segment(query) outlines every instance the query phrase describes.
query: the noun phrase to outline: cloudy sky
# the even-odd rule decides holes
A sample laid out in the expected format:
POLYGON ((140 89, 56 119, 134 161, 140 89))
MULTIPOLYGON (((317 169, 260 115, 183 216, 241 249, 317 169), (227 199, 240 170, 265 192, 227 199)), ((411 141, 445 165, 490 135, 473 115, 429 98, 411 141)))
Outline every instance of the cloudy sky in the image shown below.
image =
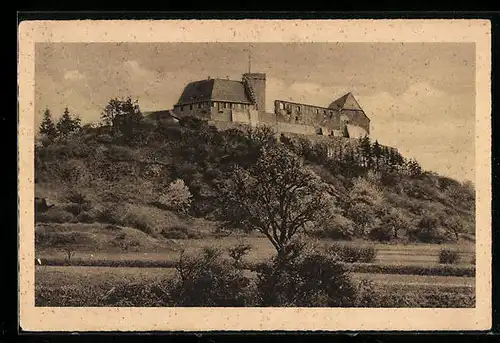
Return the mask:
POLYGON ((424 168, 461 180, 474 180, 475 139, 475 45, 467 43, 304 43, 291 44, 273 43, 238 44, 218 43, 119 43, 36 43, 35 92, 36 124, 40 122, 44 109, 49 108, 55 118, 59 117, 66 106, 84 122, 98 121, 102 110, 110 98, 130 96, 138 100, 143 111, 169 109, 178 99, 186 83, 208 77, 240 79, 242 73, 248 70, 248 50, 252 55, 251 71, 267 73, 267 110, 272 111, 274 99, 280 99, 326 106, 333 100, 351 91, 371 120, 372 138, 383 144, 396 147, 406 156, 416 158, 424 168))

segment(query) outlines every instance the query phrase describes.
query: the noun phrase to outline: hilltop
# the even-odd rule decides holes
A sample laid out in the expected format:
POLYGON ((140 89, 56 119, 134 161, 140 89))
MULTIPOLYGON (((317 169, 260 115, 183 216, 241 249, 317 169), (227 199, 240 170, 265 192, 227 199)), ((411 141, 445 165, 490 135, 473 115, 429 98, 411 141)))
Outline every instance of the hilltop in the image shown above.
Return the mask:
POLYGON ((380 145, 368 139, 314 138, 294 134, 276 136, 271 130, 265 127, 219 130, 205 121, 186 116, 174 125, 157 126, 152 123, 143 123, 130 133, 118 132, 108 125, 97 128, 89 126, 55 139, 44 139, 35 149, 36 196, 44 198, 55 206, 42 213, 37 213, 37 223, 100 223, 125 226, 142 231, 152 239, 144 240, 147 248, 164 245, 164 239, 199 237, 206 235, 222 235, 215 213, 219 196, 219 185, 232 174, 235 164, 246 169, 258 160, 263 146, 271 149, 278 144, 303 160, 306 168, 319 177, 327 186, 336 210, 334 216, 324 226, 308 228, 307 234, 312 237, 347 240, 356 239, 387 242, 406 242, 448 243, 474 241, 475 199, 473 185, 423 171, 417 161, 405 159, 396 149, 380 145), (190 196, 189 208, 181 209, 173 205, 177 195, 167 194, 181 179, 190 196))

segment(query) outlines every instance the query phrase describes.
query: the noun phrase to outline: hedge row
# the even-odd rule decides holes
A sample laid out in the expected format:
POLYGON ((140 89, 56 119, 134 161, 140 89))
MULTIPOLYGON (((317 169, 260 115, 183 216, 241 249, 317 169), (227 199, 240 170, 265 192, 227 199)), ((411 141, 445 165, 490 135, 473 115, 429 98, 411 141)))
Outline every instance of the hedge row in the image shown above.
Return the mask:
MULTIPOLYGON (((346 264, 351 272, 362 273, 396 274, 405 275, 447 276, 468 277, 475 277, 475 266, 457 266, 445 265, 429 266, 407 265, 387 265, 377 264, 353 263, 351 264, 346 264)), ((117 267, 166 268, 174 268, 177 262, 172 260, 92 260, 75 258, 70 261, 59 258, 42 259, 42 265, 53 266, 84 266, 117 267)), ((255 270, 255 266, 246 265, 245 269, 255 270)))
POLYGON ((475 277, 475 266, 458 266, 444 265, 430 266, 408 265, 394 265, 368 264, 354 263, 349 265, 350 272, 363 273, 397 274, 404 275, 415 275, 440 276, 475 277))

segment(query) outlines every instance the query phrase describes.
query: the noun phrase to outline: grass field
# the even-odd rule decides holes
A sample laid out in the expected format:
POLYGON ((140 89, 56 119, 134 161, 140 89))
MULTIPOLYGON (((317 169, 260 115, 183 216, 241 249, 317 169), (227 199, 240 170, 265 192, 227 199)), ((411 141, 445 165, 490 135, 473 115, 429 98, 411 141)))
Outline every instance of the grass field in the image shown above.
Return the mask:
MULTIPOLYGON (((118 249, 75 249, 74 258, 85 260, 111 260, 170 261, 174 262, 178 259, 180 251, 184 249, 187 254, 196 254, 205 247, 217 247, 224 251, 241 242, 248 244, 252 247, 244 261, 251 264, 269 260, 276 252, 267 239, 262 237, 228 237, 221 238, 208 237, 204 239, 170 240, 168 246, 158 246, 146 249, 139 248, 138 251, 129 251, 125 252, 118 249)), ((375 243, 353 242, 338 242, 325 240, 322 244, 326 246, 334 244, 342 244, 358 246, 363 245, 374 246, 377 251, 376 263, 387 264, 439 265, 439 250, 446 248, 460 251, 460 260, 459 265, 470 265, 474 255, 474 244, 450 245, 416 244, 398 245, 375 243)), ((38 249, 36 257, 42 259, 65 259, 66 253, 60 249, 38 249)))
MULTIPOLYGON (((276 252, 267 239, 256 235, 245 236, 233 235, 221 238, 210 236, 200 239, 165 239, 161 237, 150 236, 131 228, 120 228, 115 231, 107 230, 103 224, 60 224, 43 227, 42 231, 61 233, 78 231, 87 235, 87 244, 74 247, 70 262, 73 266, 68 266, 67 253, 62 247, 54 248, 49 245, 37 246, 36 257, 43 264, 36 267, 35 278, 37 297, 37 303, 46 306, 82 306, 78 299, 81 294, 87 294, 89 298, 83 303, 104 306, 98 302, 104 295, 118 285, 151 284, 158 283, 175 277, 176 271, 173 267, 178 260, 182 250, 189 255, 197 255, 206 247, 215 247, 227 252, 227 249, 241 243, 249 244, 252 248, 243 260, 249 268, 270 259, 276 252), (125 236, 126 242, 136 242, 131 249, 124 250, 110 243, 120 235, 125 236), (87 288, 91 290, 90 296, 86 293, 87 288)), ((365 280, 373 282, 382 296, 378 304, 401 306, 455 306, 462 303, 467 306, 474 302, 475 284, 475 268, 472 263, 475 248, 473 243, 443 245, 431 244, 385 244, 360 241, 341 242, 328 240, 315 241, 321 247, 326 249, 333 244, 341 244, 355 246, 372 246, 378 251, 374 263, 357 263, 349 265, 353 279, 358 281, 365 280), (452 265, 439 265, 439 253, 444 248, 458 251, 460 255, 460 263, 452 265)))

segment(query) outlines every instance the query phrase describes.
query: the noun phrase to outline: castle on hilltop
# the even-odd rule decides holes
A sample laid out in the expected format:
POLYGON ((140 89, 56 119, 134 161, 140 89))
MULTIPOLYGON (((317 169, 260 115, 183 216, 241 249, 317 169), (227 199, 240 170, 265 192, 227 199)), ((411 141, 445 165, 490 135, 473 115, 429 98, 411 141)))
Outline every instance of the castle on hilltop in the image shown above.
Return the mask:
POLYGON ((317 135, 335 137, 360 138, 370 134, 370 120, 354 97, 352 93, 348 93, 331 103, 326 107, 280 100, 274 100, 274 113, 268 113, 265 108, 266 100, 266 73, 244 73, 241 80, 215 79, 210 78, 192 82, 186 85, 178 101, 170 111, 163 111, 157 112, 156 121, 165 121, 186 116, 194 116, 208 121, 217 127, 222 129, 242 124, 253 126, 266 125, 271 127, 278 133, 290 133, 308 135, 317 135))

